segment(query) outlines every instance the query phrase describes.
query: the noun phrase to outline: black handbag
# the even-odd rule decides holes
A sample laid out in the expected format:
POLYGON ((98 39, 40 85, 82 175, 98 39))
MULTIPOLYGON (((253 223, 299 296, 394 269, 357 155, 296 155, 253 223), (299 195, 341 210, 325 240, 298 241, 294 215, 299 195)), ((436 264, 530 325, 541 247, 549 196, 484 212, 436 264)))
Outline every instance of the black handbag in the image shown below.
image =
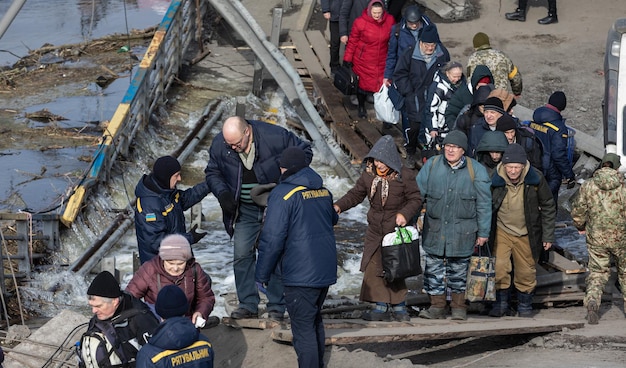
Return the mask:
POLYGON ((416 276, 422 273, 420 258, 419 241, 419 236, 411 236, 412 230, 417 234, 417 230, 406 227, 398 227, 394 233, 387 234, 383 240, 382 253, 383 278, 389 283, 394 281, 406 279, 407 277, 416 276))
POLYGON ((336 71, 334 75, 334 79, 333 83, 336 88, 345 95, 352 95, 356 94, 358 86, 358 76, 353 72, 352 68, 346 67, 348 66, 341 65, 336 71))

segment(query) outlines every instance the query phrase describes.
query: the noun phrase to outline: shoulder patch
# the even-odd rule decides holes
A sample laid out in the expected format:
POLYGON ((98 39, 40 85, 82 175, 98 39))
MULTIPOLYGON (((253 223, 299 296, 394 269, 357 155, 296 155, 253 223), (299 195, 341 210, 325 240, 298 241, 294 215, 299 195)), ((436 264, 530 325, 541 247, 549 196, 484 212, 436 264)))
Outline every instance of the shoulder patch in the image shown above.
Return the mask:
POLYGON ((148 222, 153 222, 157 220, 156 215, 155 213, 148 213, 145 215, 147 223, 148 222))

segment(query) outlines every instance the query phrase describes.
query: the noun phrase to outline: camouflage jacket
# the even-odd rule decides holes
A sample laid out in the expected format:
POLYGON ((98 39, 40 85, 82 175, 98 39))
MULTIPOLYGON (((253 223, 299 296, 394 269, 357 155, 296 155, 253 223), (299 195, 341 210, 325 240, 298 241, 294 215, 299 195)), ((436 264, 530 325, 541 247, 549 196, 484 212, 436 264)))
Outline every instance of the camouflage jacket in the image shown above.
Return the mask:
POLYGON ((571 212, 571 215, 575 226, 580 230, 586 230, 588 242, 593 243, 593 239, 597 236, 605 236, 611 233, 618 237, 626 232, 626 188, 624 185, 623 175, 616 170, 609 168, 601 168, 594 173, 592 178, 583 183, 579 191, 578 197, 574 201, 571 212))
POLYGON ((510 59, 501 51, 491 48, 477 49, 469 58, 467 68, 467 75, 471 76, 476 66, 481 65, 486 65, 492 73, 494 81, 495 87, 504 89, 517 95, 521 95, 522 91, 522 76, 517 68, 510 59))

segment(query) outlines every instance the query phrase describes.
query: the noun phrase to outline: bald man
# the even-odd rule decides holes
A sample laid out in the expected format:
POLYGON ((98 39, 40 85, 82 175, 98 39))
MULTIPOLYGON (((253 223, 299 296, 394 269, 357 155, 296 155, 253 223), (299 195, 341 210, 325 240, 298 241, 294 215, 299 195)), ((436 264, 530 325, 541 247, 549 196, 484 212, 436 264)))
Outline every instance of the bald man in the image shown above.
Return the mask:
MULTIPOLYGON (((310 144, 284 128, 260 121, 250 120, 235 116, 224 120, 222 132, 215 137, 209 150, 210 159, 205 170, 206 179, 211 191, 218 200, 222 209, 225 229, 234 241, 234 271, 239 307, 230 314, 232 319, 258 318, 258 306, 260 298, 255 281, 256 261, 256 244, 262 225, 264 207, 253 202, 250 192, 255 186, 278 182, 280 178, 279 158, 284 150, 289 147, 298 147, 305 152, 307 164, 311 162, 313 154, 310 144)), ((285 305, 283 295, 283 286, 279 276, 273 273, 265 291, 268 299, 267 309, 269 318, 280 320, 284 317, 285 305)))

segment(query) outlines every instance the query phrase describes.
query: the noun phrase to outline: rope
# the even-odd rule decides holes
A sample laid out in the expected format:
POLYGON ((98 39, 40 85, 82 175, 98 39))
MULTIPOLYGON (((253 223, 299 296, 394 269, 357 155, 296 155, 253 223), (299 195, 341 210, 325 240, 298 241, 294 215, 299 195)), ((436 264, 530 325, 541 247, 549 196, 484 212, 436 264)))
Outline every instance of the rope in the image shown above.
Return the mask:
MULTIPOLYGON (((19 308, 22 325, 25 325, 24 316, 23 316, 21 300, 17 282, 15 275, 14 268, 13 270, 13 265, 9 256, 9 252, 7 243, 5 238, 3 232, 0 231, 0 237, 2 238, 2 242, 9 262, 9 266, 14 284, 16 292, 16 296, 18 301, 18 308, 19 308)), ((2 297, 3 306, 5 309, 5 313, 7 320, 7 329, 10 325, 8 317, 8 313, 6 309, 6 305, 3 294, 1 291, 2 297)))

